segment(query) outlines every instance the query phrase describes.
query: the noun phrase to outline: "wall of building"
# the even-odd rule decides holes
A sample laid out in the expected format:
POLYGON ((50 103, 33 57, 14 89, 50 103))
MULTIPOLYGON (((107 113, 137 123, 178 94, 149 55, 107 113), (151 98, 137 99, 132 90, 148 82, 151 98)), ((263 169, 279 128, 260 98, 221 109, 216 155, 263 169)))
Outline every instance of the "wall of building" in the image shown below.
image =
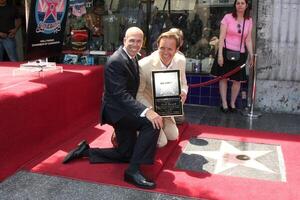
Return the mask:
POLYGON ((300 0, 258 0, 257 8, 257 27, 256 44, 257 48, 256 52, 258 56, 257 59, 257 85, 255 106, 265 111, 280 112, 295 113, 300 114, 300 28, 299 24, 300 20, 300 0))

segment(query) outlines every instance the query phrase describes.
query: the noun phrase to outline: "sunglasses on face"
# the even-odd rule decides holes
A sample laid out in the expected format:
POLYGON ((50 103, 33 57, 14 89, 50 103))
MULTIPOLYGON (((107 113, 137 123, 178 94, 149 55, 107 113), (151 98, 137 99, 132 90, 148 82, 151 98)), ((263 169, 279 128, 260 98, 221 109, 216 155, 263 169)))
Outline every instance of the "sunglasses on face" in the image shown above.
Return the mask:
POLYGON ((238 33, 241 34, 241 25, 239 24, 237 24, 238 33))

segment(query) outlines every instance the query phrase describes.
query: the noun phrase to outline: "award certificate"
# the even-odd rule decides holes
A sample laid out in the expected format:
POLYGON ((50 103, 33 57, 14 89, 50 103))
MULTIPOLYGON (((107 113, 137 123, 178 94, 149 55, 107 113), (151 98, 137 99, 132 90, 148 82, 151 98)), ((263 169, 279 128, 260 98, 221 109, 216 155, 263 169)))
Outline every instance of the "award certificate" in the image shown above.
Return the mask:
POLYGON ((163 70, 161 71, 152 71, 152 85, 154 101, 154 109, 159 115, 164 116, 180 116, 184 113, 183 112, 182 104, 180 96, 181 91, 180 82, 180 71, 178 70, 163 70))

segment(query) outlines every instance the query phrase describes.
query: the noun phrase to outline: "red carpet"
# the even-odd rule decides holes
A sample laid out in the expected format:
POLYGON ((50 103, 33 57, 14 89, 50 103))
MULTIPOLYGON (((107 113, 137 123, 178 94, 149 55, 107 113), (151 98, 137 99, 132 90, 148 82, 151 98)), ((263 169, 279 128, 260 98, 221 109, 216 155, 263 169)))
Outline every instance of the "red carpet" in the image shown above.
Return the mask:
MULTIPOLYGON (((113 130, 111 126, 107 125, 102 126, 98 125, 83 130, 71 140, 64 144, 56 151, 44 160, 36 160, 24 167, 34 172, 47 173, 83 180, 113 184, 130 187, 130 185, 125 183, 122 181, 124 169, 127 167, 127 164, 89 164, 89 160, 84 160, 76 161, 72 163, 65 165, 61 164, 63 159, 69 151, 75 147, 81 140, 85 139, 89 142, 91 147, 111 147, 110 138, 113 130), (34 165, 39 162, 40 164, 34 165)), ((159 149, 156 157, 154 167, 146 165, 141 167, 147 176, 151 178, 155 180, 162 169, 163 165, 169 157, 170 154, 174 149, 179 141, 170 142, 166 147, 159 149)), ((187 125, 183 125, 179 127, 180 132, 183 132, 187 125)), ((41 156, 45 158, 45 155, 41 156)))
MULTIPOLYGON (((158 150, 154 167, 150 168, 149 167, 143 168, 147 175, 155 179, 157 183, 157 189, 154 191, 165 193, 198 198, 213 199, 222 199, 238 200, 242 199, 257 200, 300 199, 300 167, 298 152, 299 148, 300 137, 293 135, 244 130, 240 129, 227 128, 193 125, 186 127, 180 127, 182 132, 181 139, 178 143, 174 142, 163 148, 158 150), (220 175, 221 174, 204 173, 179 169, 175 167, 177 161, 185 146, 191 137, 197 137, 214 138, 228 140, 280 145, 283 153, 286 170, 286 182, 276 181, 269 181, 250 178, 245 178, 220 175)), ((112 130, 109 126, 97 126, 87 128, 59 148, 26 166, 27 169, 33 172, 66 177, 79 180, 122 186, 131 188, 132 186, 123 181, 123 171, 127 165, 125 164, 91 164, 86 160, 75 161, 67 165, 62 165, 61 162, 66 153, 75 146, 78 142, 84 138, 91 142, 91 146, 97 146, 106 147, 110 146, 110 137, 112 130)))
POLYGON ((64 70, 63 73, 52 74, 44 77, 40 77, 36 74, 25 74, 13 76, 13 71, 18 68, 20 63, 8 62, 0 62, 0 139, 1 143, 0 148, 0 181, 11 175, 27 162, 30 160, 69 139, 74 133, 69 129, 78 130, 99 122, 99 114, 103 89, 103 76, 104 72, 103 67, 92 67, 72 65, 63 65, 64 70))

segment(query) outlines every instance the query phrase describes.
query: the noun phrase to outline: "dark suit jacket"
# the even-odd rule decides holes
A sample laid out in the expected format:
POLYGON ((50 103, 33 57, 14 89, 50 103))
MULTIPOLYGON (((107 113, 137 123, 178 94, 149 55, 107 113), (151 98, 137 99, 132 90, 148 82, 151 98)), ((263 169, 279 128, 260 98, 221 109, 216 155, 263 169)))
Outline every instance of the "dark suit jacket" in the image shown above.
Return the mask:
POLYGON ((122 118, 131 115, 137 117, 147 108, 145 106, 136 100, 136 95, 138 90, 139 84, 139 77, 138 66, 136 70, 133 63, 121 46, 108 60, 105 66, 105 87, 103 99, 102 110, 102 124, 106 123, 110 124, 115 123, 122 118))

